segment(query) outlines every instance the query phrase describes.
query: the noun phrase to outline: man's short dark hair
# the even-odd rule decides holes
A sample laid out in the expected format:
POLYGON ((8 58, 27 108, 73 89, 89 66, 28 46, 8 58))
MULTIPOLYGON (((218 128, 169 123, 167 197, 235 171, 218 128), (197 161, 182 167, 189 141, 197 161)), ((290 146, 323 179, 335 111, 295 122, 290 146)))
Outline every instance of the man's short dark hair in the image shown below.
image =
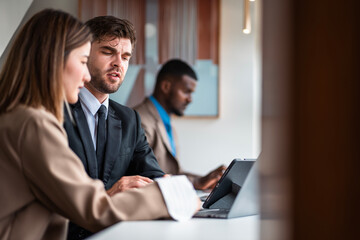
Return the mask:
POLYGON ((183 61, 179 59, 173 59, 168 61, 161 67, 161 68, 157 76, 156 84, 157 82, 157 84, 166 79, 169 77, 173 77, 174 78, 179 79, 184 75, 188 76, 196 80, 197 80, 197 76, 196 74, 190 65, 183 61))
POLYGON ((113 16, 99 16, 93 18, 89 20, 85 23, 90 29, 93 35, 93 41, 101 41, 108 37, 119 38, 123 38, 130 39, 131 44, 133 49, 134 49, 136 41, 135 30, 133 24, 129 21, 125 19, 120 19, 113 16))

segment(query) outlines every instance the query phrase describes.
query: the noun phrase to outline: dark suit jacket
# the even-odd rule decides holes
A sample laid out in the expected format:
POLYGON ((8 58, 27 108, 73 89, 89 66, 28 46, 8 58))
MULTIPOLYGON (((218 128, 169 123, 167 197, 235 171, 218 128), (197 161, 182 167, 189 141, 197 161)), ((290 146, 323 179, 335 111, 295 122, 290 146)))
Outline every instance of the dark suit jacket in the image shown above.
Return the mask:
MULTIPOLYGON (((102 180, 106 189, 108 189, 122 177, 126 175, 139 175, 151 178, 160 177, 164 175, 148 143, 141 125, 141 121, 139 115, 133 110, 127 107, 121 105, 109 99, 109 106, 107 122, 107 141, 105 153, 103 177, 102 180)), ((96 154, 85 115, 82 109, 80 101, 71 106, 73 116, 76 126, 71 122, 67 111, 65 111, 65 118, 64 127, 67 133, 70 147, 78 156, 84 165, 86 171, 91 178, 98 179, 98 170, 96 154)), ((75 231, 71 224, 69 231, 75 231)), ((80 235, 75 238, 81 238, 80 235)), ((74 233, 75 235, 80 233, 74 233)))

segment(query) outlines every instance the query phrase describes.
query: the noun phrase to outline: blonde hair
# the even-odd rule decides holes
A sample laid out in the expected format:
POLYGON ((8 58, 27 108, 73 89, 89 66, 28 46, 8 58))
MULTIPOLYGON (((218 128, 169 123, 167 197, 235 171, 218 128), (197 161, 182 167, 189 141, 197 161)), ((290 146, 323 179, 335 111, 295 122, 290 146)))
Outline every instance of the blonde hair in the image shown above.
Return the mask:
POLYGON ((67 57, 72 50, 82 45, 91 40, 91 34, 89 28, 69 14, 62 11, 50 9, 45 9, 32 17, 21 29, 14 42, 0 74, 0 114, 11 111, 20 104, 36 108, 43 107, 54 115, 61 122, 63 122, 63 109, 65 97, 63 87, 62 74, 67 57))

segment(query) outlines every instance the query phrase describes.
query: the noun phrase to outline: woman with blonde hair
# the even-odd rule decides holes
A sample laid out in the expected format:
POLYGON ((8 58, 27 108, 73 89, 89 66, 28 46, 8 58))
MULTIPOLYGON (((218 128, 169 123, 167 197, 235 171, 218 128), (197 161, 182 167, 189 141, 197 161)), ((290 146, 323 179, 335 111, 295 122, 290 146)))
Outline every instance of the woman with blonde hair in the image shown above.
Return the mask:
MULTIPOLYGON (((3 195, 0 199, 0 239, 65 239, 68 219, 92 232, 96 232, 119 221, 126 220, 140 220, 170 217, 177 219, 185 217, 171 213, 171 209, 176 203, 169 201, 165 202, 162 194, 166 194, 165 185, 177 184, 172 178, 164 179, 140 189, 130 190, 110 197, 106 194, 102 182, 88 177, 81 162, 68 146, 66 134, 62 126, 64 102, 75 103, 78 99, 79 90, 90 77, 87 67, 87 62, 90 50, 91 33, 87 27, 70 15, 61 11, 46 9, 33 16, 24 26, 15 40, 0 74, 0 191, 3 195)), ((195 195, 190 194, 181 199, 189 218, 198 209, 198 200, 195 195)), ((182 181, 181 184, 190 190, 191 185, 188 181, 182 181)), ((178 197, 184 196, 180 192, 178 197)))

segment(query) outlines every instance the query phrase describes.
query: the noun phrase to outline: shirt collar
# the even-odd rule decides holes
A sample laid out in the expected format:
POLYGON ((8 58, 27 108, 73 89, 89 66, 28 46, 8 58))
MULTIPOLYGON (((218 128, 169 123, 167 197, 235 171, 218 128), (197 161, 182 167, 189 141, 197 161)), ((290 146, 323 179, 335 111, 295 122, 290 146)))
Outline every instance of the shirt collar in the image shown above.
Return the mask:
POLYGON ((106 117, 107 119, 109 100, 108 96, 102 104, 100 104, 100 102, 98 100, 87 88, 84 87, 80 89, 79 98, 82 103, 94 117, 101 105, 104 105, 106 108, 107 109, 105 118, 106 117))
POLYGON ((170 117, 163 107, 161 105, 155 98, 154 96, 150 96, 149 98, 152 102, 157 110, 163 122, 166 126, 171 126, 170 122, 171 118, 170 117))

